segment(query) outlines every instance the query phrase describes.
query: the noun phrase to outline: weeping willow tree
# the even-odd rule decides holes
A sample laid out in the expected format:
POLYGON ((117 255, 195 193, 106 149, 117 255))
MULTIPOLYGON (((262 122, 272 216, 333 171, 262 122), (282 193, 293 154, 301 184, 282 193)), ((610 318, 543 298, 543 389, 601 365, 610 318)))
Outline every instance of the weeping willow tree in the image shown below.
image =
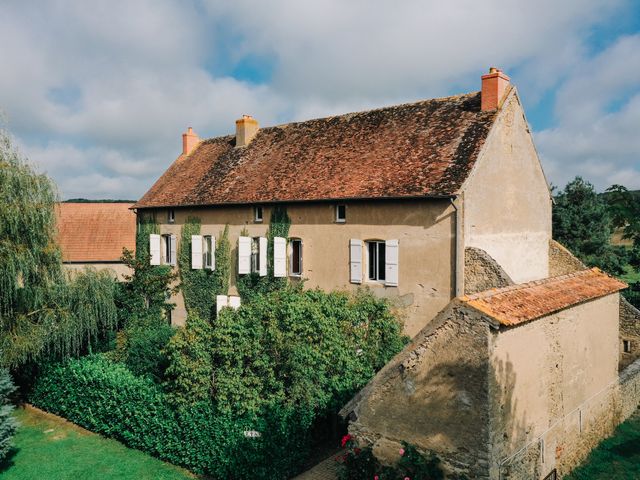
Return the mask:
POLYGON ((116 316, 113 298, 114 282, 107 273, 87 270, 69 279, 63 269, 60 250, 56 242, 55 208, 58 197, 55 186, 46 175, 37 173, 13 145, 8 134, 0 129, 0 365, 15 367, 27 361, 36 359, 43 355, 67 356, 80 353, 103 330, 115 328, 116 316))

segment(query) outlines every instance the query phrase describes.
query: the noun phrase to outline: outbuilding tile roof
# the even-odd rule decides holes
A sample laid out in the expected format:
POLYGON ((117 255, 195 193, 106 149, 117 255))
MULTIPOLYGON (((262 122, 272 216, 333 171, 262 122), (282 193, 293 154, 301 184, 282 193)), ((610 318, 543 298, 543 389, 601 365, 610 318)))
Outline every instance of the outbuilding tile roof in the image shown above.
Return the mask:
POLYGON ((542 317, 577 304, 617 292, 627 287, 625 283, 610 276, 598 269, 594 268, 570 274, 497 289, 489 290, 475 294, 462 297, 462 301, 498 321, 501 325, 508 326, 516 325, 542 317))
POLYGON ((188 155, 181 155, 134 207, 136 208, 329 200, 419 197, 446 197, 456 193, 470 172, 496 116, 496 111, 481 112, 480 107, 480 92, 411 103, 363 112, 293 123, 260 129, 248 146, 235 148, 235 136, 226 136, 205 140, 188 155))
POLYGON ((59 203, 56 209, 59 242, 62 252, 64 262, 118 262, 122 254, 123 247, 135 251, 136 221, 136 215, 131 209, 131 203, 59 203))

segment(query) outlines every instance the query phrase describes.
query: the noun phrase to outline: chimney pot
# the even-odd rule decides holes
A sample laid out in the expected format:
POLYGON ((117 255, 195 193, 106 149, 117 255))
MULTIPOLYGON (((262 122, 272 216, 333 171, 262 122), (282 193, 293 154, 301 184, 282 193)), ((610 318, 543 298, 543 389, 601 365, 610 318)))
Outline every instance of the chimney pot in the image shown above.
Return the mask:
POLYGON ((257 133, 259 129, 259 124, 252 116, 248 115, 242 115, 241 119, 236 120, 236 147, 242 147, 248 145, 257 133))
POLYGON ((182 134, 183 146, 182 154, 187 155, 191 153, 200 142, 199 136, 195 133, 193 131, 192 127, 188 127, 186 132, 182 134))
POLYGON ((498 109, 502 102, 504 96, 507 91, 510 84, 510 78, 499 69, 495 67, 491 67, 488 74, 482 76, 481 101, 481 111, 490 111, 498 109))

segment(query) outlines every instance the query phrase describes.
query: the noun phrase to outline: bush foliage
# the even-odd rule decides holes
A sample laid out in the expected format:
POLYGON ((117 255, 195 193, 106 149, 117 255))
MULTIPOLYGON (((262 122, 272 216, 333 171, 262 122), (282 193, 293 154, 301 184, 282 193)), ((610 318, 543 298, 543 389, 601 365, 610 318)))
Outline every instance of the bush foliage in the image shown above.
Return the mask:
POLYGON ((389 311, 387 303, 365 291, 352 295, 289 287, 258 297, 238 310, 224 309, 213 324, 194 315, 189 316, 186 327, 178 330, 165 349, 168 361, 163 387, 148 376, 136 376, 124 364, 112 362, 100 355, 50 366, 38 379, 30 398, 33 403, 99 433, 119 439, 127 444, 198 472, 221 478, 285 479, 297 472, 309 454, 312 428, 317 419, 335 412, 385 364, 404 344, 400 326, 389 311))

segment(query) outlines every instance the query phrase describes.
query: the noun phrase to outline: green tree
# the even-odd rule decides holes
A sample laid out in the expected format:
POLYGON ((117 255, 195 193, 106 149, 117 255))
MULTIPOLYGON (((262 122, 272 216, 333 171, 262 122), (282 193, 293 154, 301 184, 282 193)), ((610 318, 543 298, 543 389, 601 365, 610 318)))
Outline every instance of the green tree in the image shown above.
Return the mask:
POLYGON ((211 350, 212 326, 209 320, 203 319, 193 314, 189 314, 185 327, 178 330, 166 347, 165 351, 168 358, 168 367, 166 371, 165 389, 168 393, 168 397, 174 405, 181 407, 191 405, 203 401, 210 401, 213 383, 213 370, 211 350))
POLYGON ((10 403, 9 398, 11 394, 16 390, 8 370, 4 368, 0 370, 0 462, 5 459, 7 455, 11 450, 13 446, 12 439, 17 427, 17 423, 12 415, 13 407, 10 403))
POLYGON ((45 175, 37 173, 13 146, 7 133, 0 131, 0 365, 15 367, 48 352, 64 356, 78 353, 97 339, 100 332, 114 329, 117 323, 113 298, 114 282, 107 274, 88 270, 69 280, 63 269, 60 251, 56 242, 55 207, 58 196, 53 182, 45 175))
POLYGON ((566 247, 587 265, 598 267, 612 274, 620 274, 624 272, 624 252, 620 249, 610 245, 610 240, 613 222, 606 203, 596 192, 593 185, 577 176, 573 181, 569 182, 564 189, 556 195, 553 211, 553 237, 566 247))

